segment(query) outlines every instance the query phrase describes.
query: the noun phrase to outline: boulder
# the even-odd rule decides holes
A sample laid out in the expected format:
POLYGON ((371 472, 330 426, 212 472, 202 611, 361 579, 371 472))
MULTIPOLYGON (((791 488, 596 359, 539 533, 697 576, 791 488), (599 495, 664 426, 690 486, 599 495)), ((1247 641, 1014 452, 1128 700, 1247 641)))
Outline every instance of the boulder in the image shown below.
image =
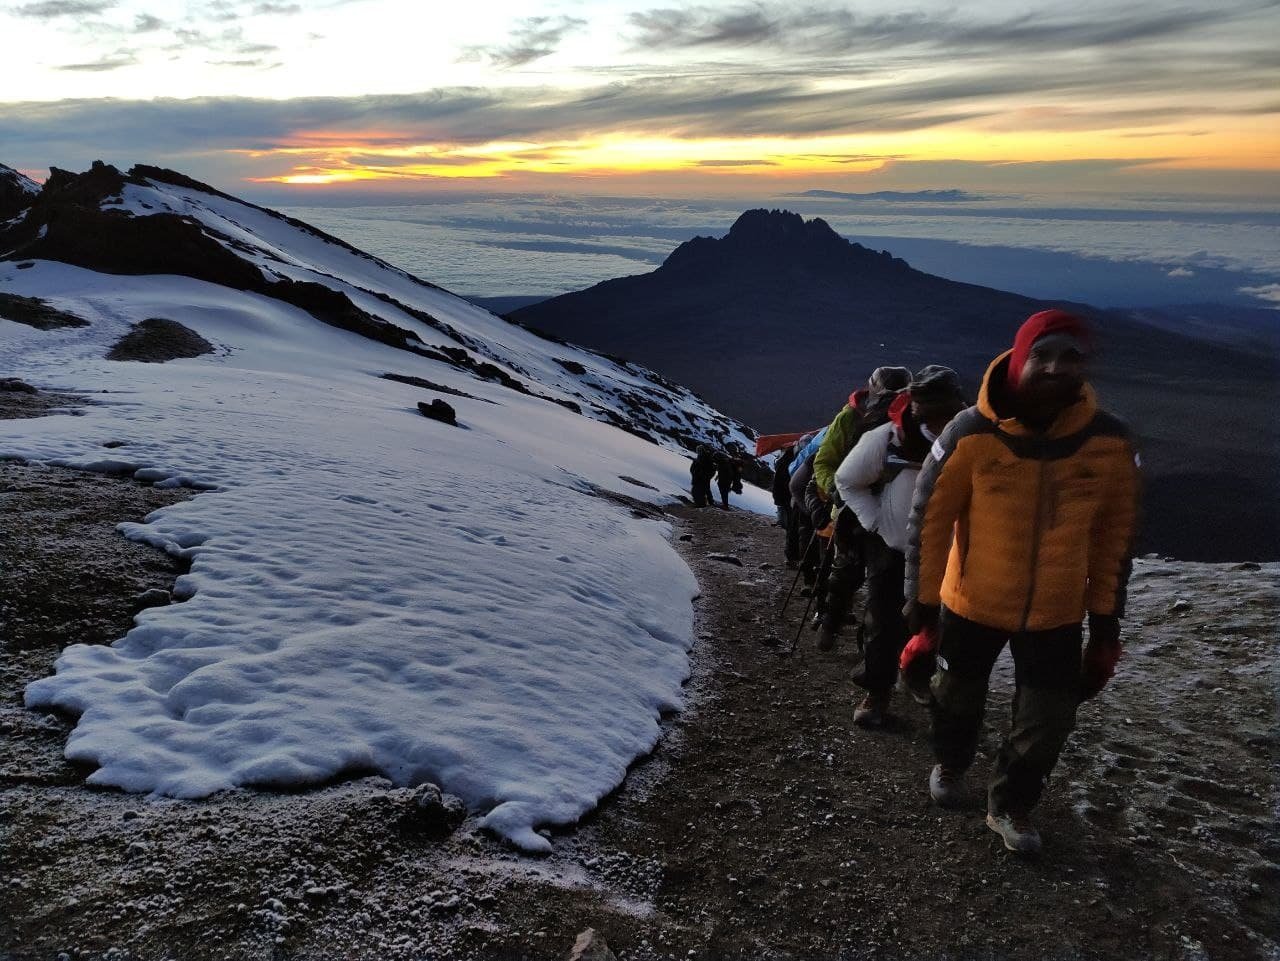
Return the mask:
POLYGON ((413 800, 418 826, 432 834, 442 835, 450 833, 460 826, 466 817, 466 806, 459 798, 443 793, 437 784, 424 783, 414 792, 413 800))
POLYGON ((610 949, 602 936, 592 928, 587 928, 578 935, 569 957, 569 961, 616 961, 616 957, 610 949))
POLYGON ((417 405, 418 411, 425 417, 457 427, 456 413, 453 407, 437 397, 430 404, 420 401, 417 405))

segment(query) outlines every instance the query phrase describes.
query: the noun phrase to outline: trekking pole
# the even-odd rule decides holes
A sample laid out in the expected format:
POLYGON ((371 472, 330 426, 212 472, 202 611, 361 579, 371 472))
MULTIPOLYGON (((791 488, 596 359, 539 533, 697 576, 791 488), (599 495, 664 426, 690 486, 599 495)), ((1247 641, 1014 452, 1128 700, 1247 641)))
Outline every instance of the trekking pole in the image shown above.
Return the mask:
MULTIPOLYGON (((803 653, 799 646, 799 639, 807 623, 809 611, 812 606, 817 595, 816 586, 814 592, 810 595, 795 635, 788 651, 788 655, 795 653, 799 650, 801 658, 803 658, 803 653)), ((831 545, 829 540, 824 546, 821 564, 825 564, 831 545)))
POLYGON ((780 609, 780 614, 784 614, 795 591, 804 570, 804 566, 808 559, 817 536, 816 530, 811 536, 799 564, 796 575, 780 609))

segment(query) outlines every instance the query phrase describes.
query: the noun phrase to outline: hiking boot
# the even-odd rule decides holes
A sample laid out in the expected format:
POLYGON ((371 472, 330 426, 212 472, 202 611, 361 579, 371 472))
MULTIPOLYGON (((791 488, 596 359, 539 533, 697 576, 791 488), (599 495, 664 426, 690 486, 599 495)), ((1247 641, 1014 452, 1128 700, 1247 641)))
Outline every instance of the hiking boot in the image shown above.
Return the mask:
POLYGON ((1036 854, 1041 851, 1042 843, 1039 833, 1026 813, 1018 812, 999 814, 988 812, 985 823, 1001 837, 1007 850, 1023 854, 1036 854))
POLYGON ((866 728, 880 728, 885 722, 891 697, 891 692, 868 693, 855 710, 853 720, 856 725, 866 728))
POLYGON ((816 646, 819 651, 828 652, 834 649, 836 645, 837 632, 829 623, 824 621, 819 628, 816 646))
POLYGON ((965 797, 963 782, 963 772, 958 772, 941 764, 936 764, 932 770, 929 779, 929 789, 932 800, 940 807, 949 808, 959 807, 963 804, 965 797))

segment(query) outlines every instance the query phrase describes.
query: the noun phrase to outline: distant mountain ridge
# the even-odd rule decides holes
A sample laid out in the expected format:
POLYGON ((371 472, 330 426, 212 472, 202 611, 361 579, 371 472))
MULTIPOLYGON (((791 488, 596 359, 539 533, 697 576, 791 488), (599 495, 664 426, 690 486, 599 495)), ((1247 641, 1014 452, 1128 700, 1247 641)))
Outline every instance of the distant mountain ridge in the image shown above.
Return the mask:
POLYGON ((1214 560, 1280 558, 1280 432, 1274 418, 1279 372, 1274 354, 1194 338, 1115 312, 1064 301, 1048 301, 926 274, 886 251, 875 251, 838 236, 825 222, 784 211, 750 210, 741 215, 723 238, 697 237, 682 244, 652 273, 619 278, 516 310, 512 319, 612 354, 635 359, 697 390, 712 403, 764 432, 800 430, 826 424, 873 367, 894 363, 914 368, 942 362, 958 369, 972 393, 989 360, 1010 345, 1016 328, 1029 314, 1052 305, 1070 308, 1094 320, 1101 353, 1094 375, 1104 403, 1134 424, 1149 469, 1147 547, 1183 558, 1214 560))

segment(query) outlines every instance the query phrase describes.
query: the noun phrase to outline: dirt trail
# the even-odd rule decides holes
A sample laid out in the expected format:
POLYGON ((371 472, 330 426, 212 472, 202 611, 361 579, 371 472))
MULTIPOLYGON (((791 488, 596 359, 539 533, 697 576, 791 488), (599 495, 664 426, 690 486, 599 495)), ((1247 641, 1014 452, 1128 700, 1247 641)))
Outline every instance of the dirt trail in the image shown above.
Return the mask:
MULTIPOLYGON (((975 809, 943 813, 927 803, 927 721, 922 709, 899 699, 897 723, 879 733, 852 726, 851 646, 821 656, 806 631, 804 657, 781 657, 800 608, 781 621, 776 606, 791 577, 780 565, 780 532, 765 520, 736 511, 679 509, 665 518, 702 587, 687 710, 669 719, 662 743, 583 824, 551 832, 556 851, 547 858, 522 857, 468 824, 443 841, 423 831, 407 791, 373 777, 287 795, 231 791, 197 804, 90 789, 59 757, 66 721, 23 711, 20 685, 49 668, 49 640, 116 637, 128 629, 133 595, 144 587, 168 587, 175 572, 162 554, 114 581, 97 579, 137 548, 110 531, 116 521, 141 516, 152 492, 132 482, 92 478, 101 487, 93 511, 73 510, 85 493, 71 477, 10 464, 4 495, 13 517, 41 511, 60 522, 26 539, 0 538, 0 572, 20 557, 32 588, 10 594, 2 665, 0 816, 4 853, 0 894, 0 949, 8 958, 273 959, 564 958, 579 930, 595 926, 621 959, 1056 958, 1280 958, 1280 835, 1276 827, 1275 636, 1278 572, 1156 562, 1141 563, 1134 583, 1129 650, 1115 685, 1087 707, 1039 814, 1046 853, 1034 861, 1007 855, 975 809), (44 655, 32 658, 31 624, 38 624, 44 655), (96 535, 100 549, 70 547, 96 535), (742 566, 708 556, 732 554, 742 566)), ((1009 672, 999 669, 977 774, 981 779, 1008 711, 1009 672)))

